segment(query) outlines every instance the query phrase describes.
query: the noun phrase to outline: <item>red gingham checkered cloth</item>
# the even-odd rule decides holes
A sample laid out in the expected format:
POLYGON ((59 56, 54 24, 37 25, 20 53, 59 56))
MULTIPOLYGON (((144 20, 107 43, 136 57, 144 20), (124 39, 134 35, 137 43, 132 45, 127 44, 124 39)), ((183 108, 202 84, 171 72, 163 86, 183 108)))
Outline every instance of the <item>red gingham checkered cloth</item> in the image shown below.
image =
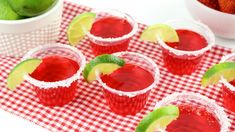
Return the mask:
MULTIPOLYGON (((161 73, 161 77, 159 85, 154 89, 150 95, 149 100, 145 107, 141 112, 134 116, 128 116, 124 117, 115 114, 110 111, 108 106, 106 103, 102 93, 101 86, 96 82, 88 84, 82 80, 78 85, 79 89, 75 100, 69 104, 62 107, 49 108, 39 104, 35 94, 27 82, 23 83, 17 90, 11 91, 6 88, 6 78, 11 68, 20 60, 15 58, 0 56, 0 108, 4 110, 19 116, 39 125, 51 131, 79 131, 84 132, 97 131, 112 132, 116 131, 125 132, 133 132, 138 123, 143 117, 145 115, 153 109, 157 101, 161 100, 164 97, 174 92, 188 91, 200 93, 212 99, 216 100, 219 105, 222 105, 221 90, 220 92, 221 84, 207 88, 202 88, 200 84, 200 79, 207 68, 216 63, 218 63, 222 56, 231 52, 230 50, 222 47, 216 46, 209 52, 207 53, 202 62, 200 67, 196 72, 189 76, 177 76, 170 73, 163 66, 163 62, 159 46, 155 44, 143 42, 138 39, 140 32, 131 40, 129 50, 130 51, 141 53, 151 58, 159 65, 161 73)), ((63 22, 61 28, 61 32, 59 42, 62 43, 67 44, 66 32, 65 32, 68 25, 72 18, 78 14, 91 10, 89 8, 65 2, 63 17, 63 22)), ((89 60, 94 57, 88 43, 87 39, 85 39, 76 47, 79 49, 86 55, 89 60)), ((230 129, 231 131, 235 131, 235 114, 226 110, 232 125, 230 129)), ((139 24, 140 30, 141 32, 145 27, 145 25, 139 24)))

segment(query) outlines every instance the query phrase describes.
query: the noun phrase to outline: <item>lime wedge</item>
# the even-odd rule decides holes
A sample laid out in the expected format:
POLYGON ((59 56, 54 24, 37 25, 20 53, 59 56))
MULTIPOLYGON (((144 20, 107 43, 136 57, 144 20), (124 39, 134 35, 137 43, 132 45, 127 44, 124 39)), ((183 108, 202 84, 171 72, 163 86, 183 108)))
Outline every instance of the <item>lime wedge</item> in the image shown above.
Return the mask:
POLYGON ((86 81, 89 82, 93 82, 91 81, 96 80, 96 76, 95 74, 96 70, 103 74, 109 74, 116 70, 125 64, 125 62, 124 60, 113 55, 107 54, 102 55, 98 56, 89 62, 85 67, 84 72, 83 70, 83 75, 86 81))
POLYGON ((179 117, 179 109, 178 107, 173 105, 168 105, 170 106, 164 106, 154 110, 141 120, 136 129, 136 132, 154 132, 156 130, 161 130, 166 128, 168 124, 172 123, 171 122, 179 117))
POLYGON ((83 13, 75 17, 70 24, 68 28, 67 33, 68 39, 70 43, 72 46, 76 46, 78 44, 81 39, 83 39, 86 34, 91 28, 96 16, 96 14, 95 13, 85 12, 87 13, 83 13))
POLYGON ((205 72, 204 76, 203 74, 201 85, 205 87, 209 85, 217 84, 221 78, 222 75, 227 81, 231 81, 235 79, 235 62, 222 62, 224 63, 220 63, 213 66, 205 72))
POLYGON ((43 60, 37 59, 28 59, 26 60, 25 60, 18 64, 13 68, 9 74, 8 78, 7 79, 7 87, 12 90, 13 90, 17 87, 16 86, 23 82, 24 78, 25 75, 28 74, 32 73, 38 66, 42 61, 43 60))
POLYGON ((140 37, 141 41, 142 40, 153 42, 157 42, 158 37, 159 37, 163 40, 161 41, 168 42, 178 42, 179 40, 177 33, 174 28, 170 27, 169 25, 163 24, 156 24, 151 26, 150 26, 145 29, 142 33, 140 37))

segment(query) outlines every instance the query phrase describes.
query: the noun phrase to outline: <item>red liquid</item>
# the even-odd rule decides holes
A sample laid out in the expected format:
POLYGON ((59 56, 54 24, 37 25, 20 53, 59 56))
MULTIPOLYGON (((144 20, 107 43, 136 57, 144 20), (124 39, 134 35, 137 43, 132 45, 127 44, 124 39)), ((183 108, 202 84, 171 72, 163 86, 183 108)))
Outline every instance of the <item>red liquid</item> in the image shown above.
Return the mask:
MULTIPOLYGON (((126 64, 126 65, 119 69, 108 75, 105 75, 101 77, 102 81, 104 82, 110 87, 117 90, 130 92, 131 91, 136 91, 141 90, 148 87, 149 86, 154 82, 154 79, 151 73, 140 67, 135 65, 130 64, 126 64)), ((110 107, 114 112, 119 114, 124 115, 130 114, 133 115, 140 111, 144 106, 147 100, 150 91, 146 92, 146 93, 135 96, 136 97, 121 96, 104 89, 105 96, 108 103, 110 107)))
MULTIPOLYGON (((224 107, 234 112, 235 112, 235 91, 233 91, 228 88, 224 85, 223 85, 222 89, 223 101, 224 107)), ((229 83, 235 87, 235 80, 234 80, 229 83)))
MULTIPOLYGON (((195 71, 200 63, 201 59, 202 59, 203 55, 195 56, 179 56, 171 54, 168 50, 164 49, 163 50, 163 57, 166 68, 171 72, 175 74, 181 75, 186 74, 190 74, 195 71)), ((205 38, 199 34, 195 32, 188 30, 178 29, 180 30, 176 30, 179 37, 179 42, 173 43, 167 43, 167 45, 173 48, 178 50, 189 51, 194 51, 199 50, 207 46, 208 44, 205 38)))
POLYGON ((180 115, 179 118, 178 118, 167 126, 167 131, 170 132, 220 132, 220 125, 218 121, 214 116, 213 114, 209 112, 204 108, 200 108, 196 106, 186 105, 180 105, 179 107, 180 111, 180 115))
MULTIPOLYGON (((132 26, 126 19, 115 17, 109 16, 111 17, 107 17, 99 19, 93 24, 90 33, 93 34, 95 36, 105 38, 117 38, 127 34, 131 32, 133 27, 132 26)), ((120 41, 107 43, 108 42, 102 42, 98 41, 94 42, 90 40, 90 43, 94 54, 97 55, 103 54, 105 53, 109 53, 109 54, 120 51, 124 51, 127 50, 130 38, 123 40, 120 41), (101 44, 106 44, 104 45, 101 44)))
MULTIPOLYGON (((79 68, 79 67, 78 63, 70 59, 60 56, 50 56, 43 58, 43 61, 31 75, 30 76, 38 80, 48 82, 53 82, 63 80, 68 78, 72 76, 76 73, 79 68)), ((39 87, 35 87, 35 90, 39 98, 41 103, 47 106, 61 106, 69 102, 75 97, 75 93, 77 88, 77 80, 70 85, 70 87, 62 87, 46 89, 43 89, 39 87)))

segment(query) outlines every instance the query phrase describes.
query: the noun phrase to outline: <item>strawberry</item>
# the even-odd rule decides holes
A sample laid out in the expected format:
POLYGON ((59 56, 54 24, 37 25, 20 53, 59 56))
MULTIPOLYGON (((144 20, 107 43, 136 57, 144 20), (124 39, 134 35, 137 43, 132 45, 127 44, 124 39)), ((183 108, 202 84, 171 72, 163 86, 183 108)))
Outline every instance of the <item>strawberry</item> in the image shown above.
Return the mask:
POLYGON ((219 2, 220 9, 221 11, 226 13, 235 14, 235 0, 218 0, 219 2))
MULTIPOLYGON (((216 10, 219 10, 219 5, 218 0, 197 0, 208 7, 212 8, 216 10)), ((227 0, 225 0, 225 1, 226 1, 227 0)))

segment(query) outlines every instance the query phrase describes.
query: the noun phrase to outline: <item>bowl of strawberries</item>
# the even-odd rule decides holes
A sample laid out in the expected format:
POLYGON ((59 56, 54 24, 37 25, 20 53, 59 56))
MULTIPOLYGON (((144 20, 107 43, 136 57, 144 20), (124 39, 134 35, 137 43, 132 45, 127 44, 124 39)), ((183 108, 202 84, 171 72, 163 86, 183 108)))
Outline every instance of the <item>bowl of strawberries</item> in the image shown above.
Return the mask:
POLYGON ((193 18, 209 26, 211 29, 217 36, 229 39, 235 39, 235 0, 185 0, 186 5, 193 18))

